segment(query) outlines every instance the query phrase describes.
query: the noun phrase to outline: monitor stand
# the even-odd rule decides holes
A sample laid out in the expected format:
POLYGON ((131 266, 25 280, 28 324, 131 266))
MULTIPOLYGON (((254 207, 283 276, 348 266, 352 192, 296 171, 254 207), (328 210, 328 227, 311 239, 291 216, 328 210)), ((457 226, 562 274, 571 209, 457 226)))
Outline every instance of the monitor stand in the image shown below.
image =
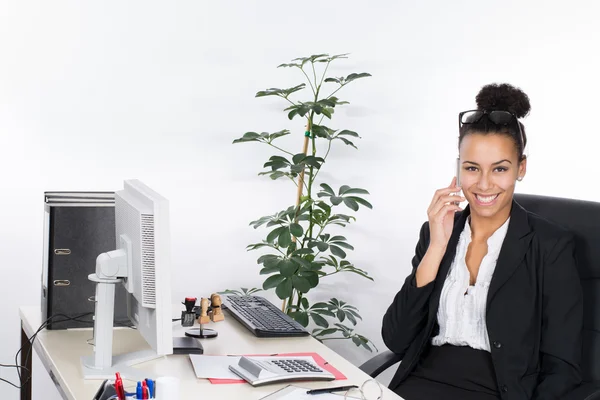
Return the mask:
POLYGON ((149 379, 148 373, 130 366, 161 357, 152 349, 112 356, 115 285, 123 279, 100 278, 95 274, 90 274, 87 278, 96 283, 96 298, 94 324, 94 346, 93 355, 81 357, 81 363, 84 379, 114 379, 116 371, 120 373, 123 378, 137 380, 149 379))

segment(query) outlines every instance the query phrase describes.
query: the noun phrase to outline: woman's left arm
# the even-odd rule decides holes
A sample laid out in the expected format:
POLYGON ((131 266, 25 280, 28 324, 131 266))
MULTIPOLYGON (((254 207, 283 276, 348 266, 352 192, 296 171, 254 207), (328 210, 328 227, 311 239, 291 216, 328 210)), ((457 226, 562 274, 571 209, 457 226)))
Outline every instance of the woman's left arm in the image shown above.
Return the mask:
POLYGON ((583 322, 583 299, 580 281, 576 265, 574 249, 574 237, 567 235, 558 239, 551 249, 545 262, 544 270, 542 304, 542 330, 540 352, 541 369, 533 399, 560 399, 571 390, 581 383, 582 330, 583 322))

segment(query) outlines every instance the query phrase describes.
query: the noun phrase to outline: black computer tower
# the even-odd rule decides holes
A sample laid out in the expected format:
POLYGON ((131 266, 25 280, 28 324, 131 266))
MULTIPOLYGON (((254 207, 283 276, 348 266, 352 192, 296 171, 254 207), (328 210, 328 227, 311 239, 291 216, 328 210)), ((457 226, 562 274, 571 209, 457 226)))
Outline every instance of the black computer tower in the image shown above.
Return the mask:
MULTIPOLYGON (((57 316, 47 324, 48 329, 62 329, 88 327, 93 326, 93 314, 95 310, 95 284, 88 279, 88 275, 95 273, 97 255, 116 249, 114 192, 45 192, 44 253, 42 281, 42 313, 44 321, 52 316, 57 316), (89 313, 78 320, 59 322, 67 318, 58 315, 63 314, 71 318, 89 313)), ((127 291, 118 283, 115 292, 115 326, 130 325, 127 315, 127 291)))

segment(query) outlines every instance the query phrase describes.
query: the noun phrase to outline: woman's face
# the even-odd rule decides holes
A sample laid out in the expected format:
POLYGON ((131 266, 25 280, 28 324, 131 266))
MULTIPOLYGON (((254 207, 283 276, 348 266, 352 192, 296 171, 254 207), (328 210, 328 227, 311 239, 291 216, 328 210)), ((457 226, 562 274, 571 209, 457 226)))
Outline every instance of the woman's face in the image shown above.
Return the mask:
POLYGON ((513 195, 517 178, 525 176, 526 168, 526 159, 519 163, 516 147, 512 139, 504 134, 481 134, 473 133, 464 137, 460 146, 461 185, 463 193, 471 208, 471 213, 487 218, 510 213, 513 195))

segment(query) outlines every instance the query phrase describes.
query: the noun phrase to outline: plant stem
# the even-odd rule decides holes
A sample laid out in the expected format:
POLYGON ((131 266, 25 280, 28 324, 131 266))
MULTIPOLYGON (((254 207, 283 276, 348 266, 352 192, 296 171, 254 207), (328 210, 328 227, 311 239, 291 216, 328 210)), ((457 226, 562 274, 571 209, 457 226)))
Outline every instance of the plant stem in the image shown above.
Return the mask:
POLYGON ((301 70, 307 79, 311 87, 313 94, 316 94, 316 91, 310 79, 302 67, 300 67, 301 70))
MULTIPOLYGON (((292 292, 290 296, 287 301, 287 303, 288 305, 293 304, 294 294, 294 290, 292 290, 292 292)), ((288 316, 291 311, 291 309, 287 309, 289 310, 281 310, 284 311, 287 315, 288 313, 288 316)))
MULTIPOLYGON (((330 139, 328 142, 328 148, 324 157, 323 158, 323 162, 324 164, 326 160, 331 149, 331 146, 332 142, 330 139)), ((314 178, 315 180, 318 175, 320 171, 320 169, 316 171, 314 178)))
POLYGON ((334 95, 336 93, 342 88, 346 85, 345 84, 341 84, 340 87, 330 94, 327 98, 328 99, 334 95))
POLYGON ((329 66, 331 62, 332 61, 328 61, 322 76, 321 79, 320 83, 318 87, 320 90, 320 88, 322 84, 326 74, 329 66))
POLYGON ((297 305, 297 310, 301 309, 300 308, 302 297, 302 293, 298 292, 298 297, 296 307, 297 305))
POLYGON ((265 142, 266 143, 271 146, 283 152, 288 154, 289 155, 293 156, 294 154, 279 147, 272 144, 273 143, 265 142))

